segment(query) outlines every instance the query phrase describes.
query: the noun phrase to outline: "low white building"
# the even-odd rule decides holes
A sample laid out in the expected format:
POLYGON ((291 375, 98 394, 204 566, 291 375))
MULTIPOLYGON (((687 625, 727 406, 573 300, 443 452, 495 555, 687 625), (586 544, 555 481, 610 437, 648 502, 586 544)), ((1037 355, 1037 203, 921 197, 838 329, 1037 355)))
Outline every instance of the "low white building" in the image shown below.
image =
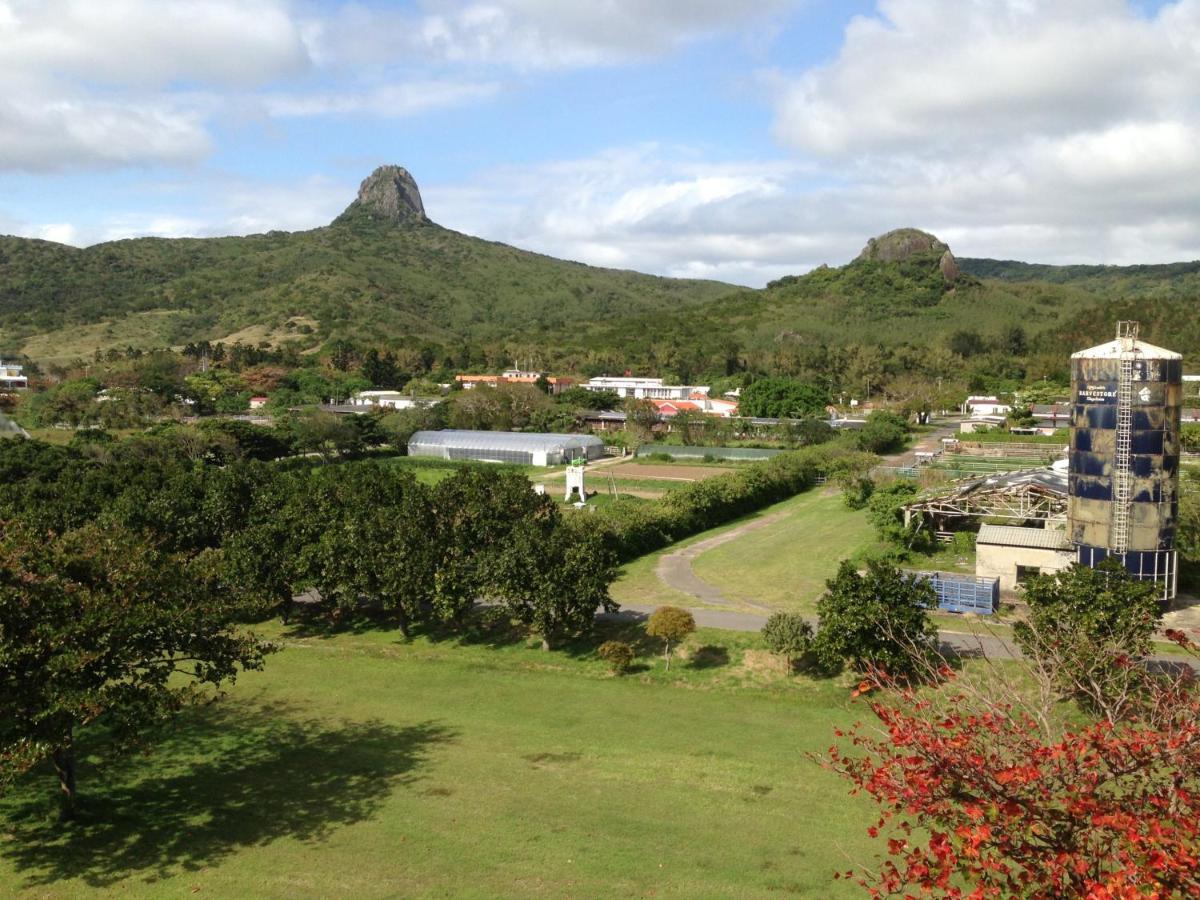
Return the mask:
POLYGON ((1007 416, 1012 410, 1011 405, 1001 402, 997 396, 978 396, 974 395, 967 398, 963 406, 963 414, 976 418, 988 416, 1007 416))
POLYGON ((0 390, 24 389, 28 387, 28 381, 23 371, 22 365, 0 362, 0 390))
POLYGON ((368 390, 356 393, 349 401, 350 405, 355 406, 385 408, 400 410, 419 408, 428 408, 442 402, 442 398, 431 398, 417 397, 394 390, 368 390))
POLYGON ((662 378, 618 377, 601 376, 590 379, 581 386, 590 391, 612 391, 622 398, 661 400, 690 400, 695 393, 707 397, 710 390, 709 386, 680 385, 665 385, 662 378))

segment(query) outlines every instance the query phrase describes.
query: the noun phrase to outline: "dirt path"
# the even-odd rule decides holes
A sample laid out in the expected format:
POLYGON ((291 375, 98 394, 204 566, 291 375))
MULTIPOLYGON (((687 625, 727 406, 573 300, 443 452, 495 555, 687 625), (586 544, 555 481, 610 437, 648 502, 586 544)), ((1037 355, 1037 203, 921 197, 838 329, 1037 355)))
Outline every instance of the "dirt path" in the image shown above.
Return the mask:
POLYGON ((699 578, 692 569, 692 561, 706 551, 736 539, 749 532, 768 527, 788 515, 784 510, 764 516, 716 536, 699 541, 665 555, 659 561, 655 570, 656 576, 667 586, 689 595, 702 602, 725 607, 744 607, 768 613, 772 611, 767 607, 751 603, 730 600, 717 588, 699 578))

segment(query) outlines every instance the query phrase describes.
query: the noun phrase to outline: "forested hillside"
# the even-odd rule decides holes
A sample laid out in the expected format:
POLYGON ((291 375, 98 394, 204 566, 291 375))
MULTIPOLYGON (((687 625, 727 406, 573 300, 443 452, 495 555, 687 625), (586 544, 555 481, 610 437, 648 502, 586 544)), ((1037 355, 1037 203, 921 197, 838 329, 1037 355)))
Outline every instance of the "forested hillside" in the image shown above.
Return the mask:
POLYGON ((1025 361, 1013 377, 1062 375, 1065 348, 1107 339, 1117 318, 1138 318, 1145 338, 1183 351, 1193 366, 1200 365, 1200 262, 1150 266, 1051 266, 985 259, 954 259, 946 245, 926 233, 906 228, 871 240, 856 261, 774 281, 763 290, 741 289, 717 282, 670 279, 567 262, 453 232, 427 219, 415 182, 402 168, 382 167, 365 180, 357 198, 331 225, 309 231, 208 239, 134 239, 80 249, 36 240, 0 237, 0 354, 63 363, 112 349, 179 346, 196 340, 292 347, 312 352, 340 341, 362 346, 418 347, 450 368, 526 359, 546 368, 579 373, 633 369, 687 379, 749 371, 821 376, 825 381, 856 365, 870 378, 876 356, 886 356, 892 374, 912 368, 902 348, 920 352, 922 372, 962 375, 964 359, 1003 373, 1015 357, 1025 361))
MULTIPOLYGON (((543 335, 633 314, 690 307, 729 293, 731 286, 715 282, 664 278, 564 261, 464 235, 420 218, 397 216, 387 201, 374 196, 375 206, 358 200, 331 225, 305 232, 208 239, 133 239, 80 248, 14 237, 0 238, 0 352, 62 359, 129 344, 151 347, 230 338, 249 341, 293 339, 312 347, 333 338, 387 341, 418 339, 446 343, 502 341, 517 338, 534 344, 543 335)), ((368 179, 362 191, 378 187, 368 179)))

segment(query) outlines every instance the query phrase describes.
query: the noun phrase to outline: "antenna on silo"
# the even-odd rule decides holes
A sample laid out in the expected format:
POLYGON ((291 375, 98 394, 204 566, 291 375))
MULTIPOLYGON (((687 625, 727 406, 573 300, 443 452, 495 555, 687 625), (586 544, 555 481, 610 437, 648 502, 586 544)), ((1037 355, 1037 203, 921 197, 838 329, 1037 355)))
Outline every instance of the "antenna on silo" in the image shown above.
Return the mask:
POLYGON ((1138 339, 1139 335, 1139 322, 1131 320, 1118 321, 1117 330, 1117 338, 1121 343, 1121 350, 1130 351, 1134 349, 1134 345, 1138 339))

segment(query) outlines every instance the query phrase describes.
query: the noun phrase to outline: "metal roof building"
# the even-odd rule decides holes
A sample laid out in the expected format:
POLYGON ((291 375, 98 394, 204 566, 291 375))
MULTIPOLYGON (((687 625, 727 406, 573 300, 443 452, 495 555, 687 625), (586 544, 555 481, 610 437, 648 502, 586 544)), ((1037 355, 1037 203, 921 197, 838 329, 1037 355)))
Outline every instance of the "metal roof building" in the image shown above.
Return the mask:
POLYGON ((418 431, 409 439, 408 450, 410 456, 433 457, 450 460, 470 460, 540 466, 557 465, 575 459, 595 460, 604 454, 604 442, 592 435, 455 430, 418 431))

